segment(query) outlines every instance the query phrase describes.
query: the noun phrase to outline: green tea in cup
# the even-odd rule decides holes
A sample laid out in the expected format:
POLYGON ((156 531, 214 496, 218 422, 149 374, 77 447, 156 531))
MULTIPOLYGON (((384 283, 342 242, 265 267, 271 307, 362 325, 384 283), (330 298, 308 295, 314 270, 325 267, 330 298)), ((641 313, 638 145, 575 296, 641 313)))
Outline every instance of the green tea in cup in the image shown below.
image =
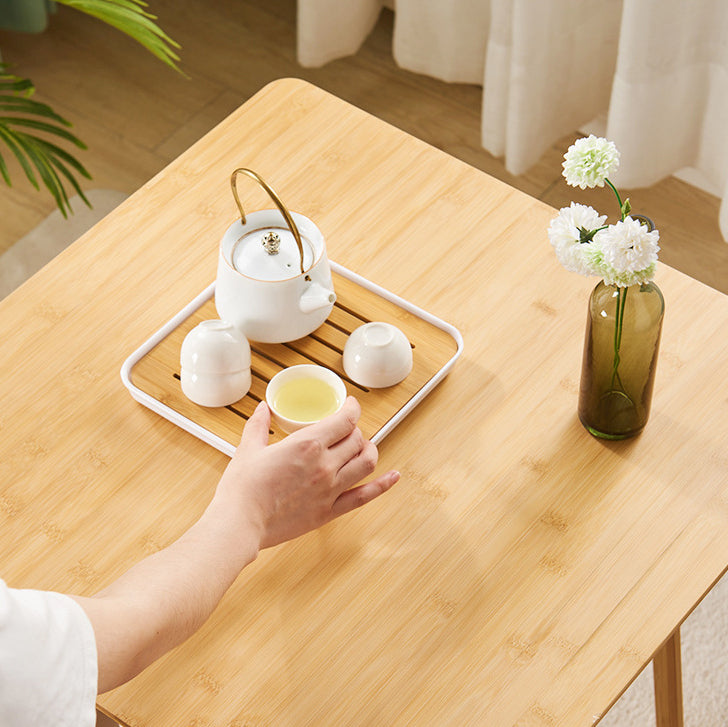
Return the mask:
POLYGON ((294 421, 310 423, 318 421, 335 412, 340 404, 337 394, 333 387, 322 379, 310 376, 294 378, 282 385, 275 396, 273 402, 274 409, 281 415, 294 421))

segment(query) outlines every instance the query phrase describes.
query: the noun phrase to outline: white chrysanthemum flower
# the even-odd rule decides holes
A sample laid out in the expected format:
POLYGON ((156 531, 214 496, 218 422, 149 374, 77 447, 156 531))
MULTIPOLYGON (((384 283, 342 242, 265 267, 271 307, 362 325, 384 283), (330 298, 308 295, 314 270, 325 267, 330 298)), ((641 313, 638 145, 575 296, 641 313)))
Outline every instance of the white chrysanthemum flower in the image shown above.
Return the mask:
POLYGON ((597 186, 604 187, 605 178, 618 169, 620 155, 614 143, 604 138, 592 135, 580 139, 570 146, 564 157, 563 170, 563 175, 569 185, 583 189, 597 186))
POLYGON ((583 238, 582 231, 589 233, 602 227, 606 219, 605 215, 600 215, 591 207, 572 202, 570 206, 561 209, 557 217, 552 219, 548 231, 549 240, 553 247, 560 262, 567 270, 585 275, 596 275, 600 273, 594 266, 591 248, 593 242, 580 242, 583 238))
POLYGON ((599 248, 602 267, 601 274, 606 284, 613 284, 623 287, 639 283, 650 282, 654 277, 659 249, 659 234, 657 230, 650 231, 637 220, 629 217, 599 232, 595 240, 599 248))

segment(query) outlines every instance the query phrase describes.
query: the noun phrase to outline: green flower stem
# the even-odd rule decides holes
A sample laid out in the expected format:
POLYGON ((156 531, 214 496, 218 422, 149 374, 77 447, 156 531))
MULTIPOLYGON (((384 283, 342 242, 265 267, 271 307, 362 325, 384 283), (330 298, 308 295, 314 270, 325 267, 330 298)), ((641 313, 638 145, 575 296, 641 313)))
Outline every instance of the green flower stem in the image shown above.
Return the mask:
POLYGON ((608 178, 605 177, 604 180, 608 186, 612 189, 617 198, 620 210, 621 220, 624 221, 626 214, 624 210, 624 206, 620 195, 618 191, 608 178))
POLYGON ((617 383, 621 394, 622 392, 629 400, 629 397, 624 390, 619 373, 618 369, 620 361, 620 351, 623 325, 624 312, 628 288, 624 287, 618 287, 616 311, 615 324, 614 349, 613 371, 611 385, 611 389, 614 390, 617 383))

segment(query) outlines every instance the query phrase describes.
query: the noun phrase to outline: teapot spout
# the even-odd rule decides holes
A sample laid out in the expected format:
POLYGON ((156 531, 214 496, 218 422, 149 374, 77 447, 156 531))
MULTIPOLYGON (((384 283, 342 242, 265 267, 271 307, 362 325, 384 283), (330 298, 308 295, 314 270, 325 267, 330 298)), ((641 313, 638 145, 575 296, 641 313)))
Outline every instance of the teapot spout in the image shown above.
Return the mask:
POLYGON ((333 305, 336 299, 336 295, 332 289, 324 287, 318 283, 312 283, 301 296, 299 300, 299 307, 302 313, 309 313, 315 310, 328 306, 333 305))

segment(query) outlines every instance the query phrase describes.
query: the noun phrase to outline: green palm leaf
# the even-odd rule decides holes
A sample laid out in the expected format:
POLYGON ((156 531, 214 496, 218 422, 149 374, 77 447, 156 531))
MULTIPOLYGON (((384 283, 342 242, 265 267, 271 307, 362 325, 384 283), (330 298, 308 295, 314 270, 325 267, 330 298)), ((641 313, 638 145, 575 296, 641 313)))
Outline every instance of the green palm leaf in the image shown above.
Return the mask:
POLYGON ((142 45, 159 59, 176 70, 180 70, 176 63, 180 58, 172 48, 180 48, 179 44, 169 37, 154 21, 157 17, 142 9, 148 5, 142 0, 56 0, 61 4, 71 7, 90 15, 125 33, 142 45))
MULTIPOLYGON (((64 217, 71 211, 62 176, 73 187, 85 202, 89 204, 78 184, 75 173, 90 179, 90 174, 77 159, 48 139, 26 130, 41 131, 49 137, 62 139, 83 150, 87 146, 68 130, 70 123, 54 111, 50 106, 27 98, 34 90, 31 82, 9 74, 5 64, 0 63, 0 138, 16 158, 31 184, 39 190, 39 179, 51 194, 64 217)), ((12 184, 5 160, 0 158, 0 172, 8 187, 12 184)))
POLYGON ((6 66, 2 63, 2 68, 3 74, 0 78, 0 91, 26 91, 26 95, 30 95, 33 93, 34 89, 32 82, 28 79, 24 79, 9 75, 4 74, 6 66))
POLYGON ((9 112, 18 112, 29 113, 50 118, 62 124, 64 123, 64 119, 60 116, 48 105, 28 98, 19 98, 15 96, 2 95, 2 88, 0 88, 0 113, 9 112))
MULTIPOLYGON (((18 142, 14 134, 10 129, 0 126, 0 137, 14 154, 32 185, 39 190, 39 186, 32 167, 28 160, 27 156, 18 142)), ((8 186, 13 186, 6 166, 3 160, 3 176, 8 186)))

